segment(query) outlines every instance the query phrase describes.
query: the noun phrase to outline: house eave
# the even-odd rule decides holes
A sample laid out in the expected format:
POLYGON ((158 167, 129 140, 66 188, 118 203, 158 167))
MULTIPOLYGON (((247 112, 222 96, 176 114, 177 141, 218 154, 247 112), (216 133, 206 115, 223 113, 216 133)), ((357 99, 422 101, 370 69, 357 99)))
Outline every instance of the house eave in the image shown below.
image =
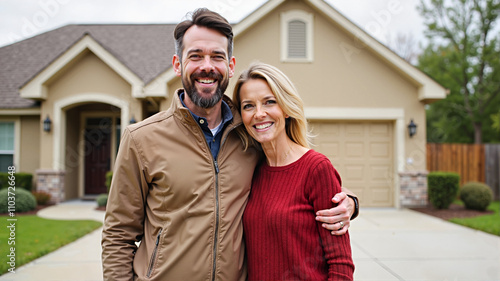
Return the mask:
POLYGON ((42 114, 40 108, 0 108, 0 116, 34 116, 42 114))

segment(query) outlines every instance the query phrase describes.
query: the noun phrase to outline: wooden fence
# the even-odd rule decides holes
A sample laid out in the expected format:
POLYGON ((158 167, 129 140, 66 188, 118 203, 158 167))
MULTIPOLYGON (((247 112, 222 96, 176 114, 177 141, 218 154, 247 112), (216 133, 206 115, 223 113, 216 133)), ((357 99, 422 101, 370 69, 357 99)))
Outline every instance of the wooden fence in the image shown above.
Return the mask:
POLYGON ((500 181, 499 177, 500 171, 499 165, 500 159, 500 144, 445 144, 427 143, 427 167, 428 171, 440 171, 455 172, 460 175, 460 185, 470 181, 478 181, 488 184, 493 190, 495 198, 498 199, 500 195, 500 181))

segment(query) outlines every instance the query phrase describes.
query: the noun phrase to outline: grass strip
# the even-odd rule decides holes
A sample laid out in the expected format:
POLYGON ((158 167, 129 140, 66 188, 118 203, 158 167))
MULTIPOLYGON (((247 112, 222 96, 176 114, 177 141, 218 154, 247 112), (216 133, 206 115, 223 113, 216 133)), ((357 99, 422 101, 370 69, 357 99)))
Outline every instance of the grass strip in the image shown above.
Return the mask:
POLYGON ((3 253, 0 257, 0 274, 6 273, 10 267, 7 256, 10 252, 10 247, 15 247, 16 269, 22 265, 49 253, 83 236, 100 227, 102 223, 90 220, 56 220, 46 219, 33 215, 16 216, 14 236, 15 245, 9 245, 9 237, 11 237, 11 230, 7 227, 11 222, 7 221, 8 217, 0 217, 5 222, 1 224, 0 237, 0 253, 3 253))
POLYGON ((493 214, 483 215, 470 218, 453 218, 448 221, 474 229, 489 233, 495 235, 500 236, 500 201, 494 201, 489 205, 487 209, 493 211, 493 214))

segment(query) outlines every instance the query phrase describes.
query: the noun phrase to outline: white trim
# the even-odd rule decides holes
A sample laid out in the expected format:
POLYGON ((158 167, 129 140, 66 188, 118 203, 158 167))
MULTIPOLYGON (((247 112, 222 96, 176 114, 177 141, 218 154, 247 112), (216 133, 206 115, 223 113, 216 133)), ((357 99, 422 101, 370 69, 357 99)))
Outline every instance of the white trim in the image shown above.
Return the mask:
MULTIPOLYGON (((415 84, 418 89, 418 99, 423 102, 446 98, 448 90, 444 88, 435 81, 412 65, 401 58, 385 46, 379 42, 349 20, 330 5, 323 0, 305 0, 304 2, 308 3, 315 8, 318 12, 323 13, 347 32, 355 36, 360 44, 371 49, 384 60, 397 69, 406 77, 415 84)), ((235 34, 235 38, 242 34, 248 29, 262 18, 270 13, 286 0, 269 0, 254 12, 245 18, 233 28, 233 33, 235 34)))
POLYGON ((177 76, 173 68, 174 67, 172 67, 167 70, 158 76, 153 80, 146 85, 144 89, 144 93, 145 97, 155 97, 168 98, 168 92, 169 94, 168 86, 168 82, 172 80, 177 76))
POLYGON ((304 62, 308 63, 313 62, 314 37, 313 32, 314 34, 314 18, 312 13, 308 13, 301 10, 289 10, 291 11, 282 12, 280 16, 281 20, 281 26, 280 31, 281 35, 281 62, 293 62, 295 63, 304 62), (289 33, 289 22, 293 21, 298 20, 305 23, 306 27, 306 58, 290 58, 288 53, 289 33))
POLYGON ((400 196, 399 173, 405 171, 405 118, 404 120, 405 113, 404 109, 398 108, 347 108, 325 107, 307 107, 304 109, 306 118, 309 120, 321 121, 322 120, 339 120, 343 121, 354 120, 383 121, 394 121, 394 134, 393 138, 394 144, 394 168, 393 175, 394 205, 396 208, 400 208, 400 196))
POLYGON ((0 109, 0 116, 10 116, 14 115, 19 116, 35 115, 39 115, 42 113, 41 112, 40 108, 35 108, 33 109, 0 109))
POLYGON ((18 171, 22 171, 22 167, 20 161, 21 155, 20 157, 21 143, 21 118, 20 117, 16 118, 15 117, 14 128, 14 135, 15 139, 14 146, 14 165, 16 166, 16 170, 18 171))
POLYGON ((238 23, 233 28, 234 39, 248 29, 262 18, 271 12, 286 0, 272 0, 268 1, 255 11, 238 23))
POLYGON ((303 110, 305 111, 306 118, 311 119, 325 119, 348 120, 395 120, 401 118, 404 120, 404 109, 398 108, 354 108, 320 107, 307 107, 303 110))
POLYGON ((106 94, 98 93, 85 93, 65 98, 54 103, 53 116, 53 126, 54 130, 53 141, 53 162, 52 166, 54 170, 61 171, 65 169, 65 149, 66 145, 65 141, 66 131, 65 133, 66 119, 66 115, 64 111, 79 104, 88 102, 93 103, 104 103, 113 105, 121 109, 121 122, 122 134, 128 123, 130 117, 129 108, 129 102, 106 94))
POLYGON ((144 97, 143 88, 143 83, 140 78, 131 71, 120 61, 105 49, 89 35, 86 35, 67 51, 54 61, 46 68, 20 89, 20 94, 22 98, 42 99, 43 100, 47 99, 48 92, 46 83, 73 60, 86 51, 89 50, 99 58, 125 80, 131 85, 132 90, 131 95, 135 98, 140 98, 144 97))

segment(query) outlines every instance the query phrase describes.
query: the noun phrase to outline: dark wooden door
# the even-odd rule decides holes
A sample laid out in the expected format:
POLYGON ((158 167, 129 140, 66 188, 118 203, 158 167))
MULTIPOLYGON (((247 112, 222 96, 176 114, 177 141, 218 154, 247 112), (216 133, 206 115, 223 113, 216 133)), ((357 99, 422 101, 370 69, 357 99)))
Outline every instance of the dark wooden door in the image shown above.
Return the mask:
POLYGON ((107 193, 107 189, 105 185, 105 175, 110 170, 111 152, 111 123, 110 118, 88 118, 84 136, 85 140, 85 194, 88 195, 107 193))

